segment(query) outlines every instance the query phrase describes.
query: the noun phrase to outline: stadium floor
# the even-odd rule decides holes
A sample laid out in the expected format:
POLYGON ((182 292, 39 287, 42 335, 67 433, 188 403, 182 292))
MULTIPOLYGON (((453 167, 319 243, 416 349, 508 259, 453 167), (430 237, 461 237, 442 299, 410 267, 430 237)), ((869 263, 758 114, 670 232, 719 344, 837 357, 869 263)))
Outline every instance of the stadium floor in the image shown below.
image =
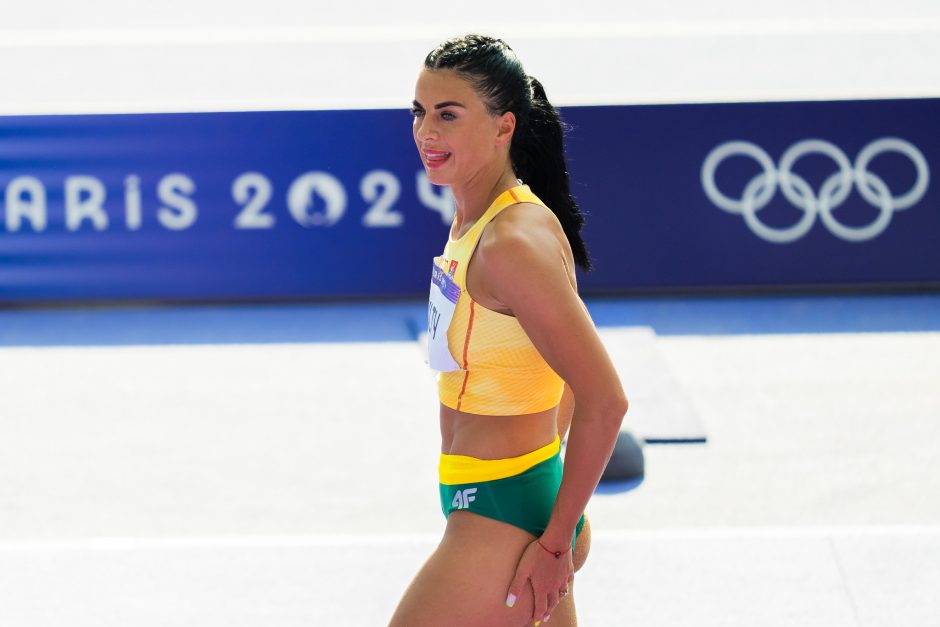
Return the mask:
MULTIPOLYGON (((408 581, 437 542, 444 523, 436 501, 437 423, 432 380, 414 338, 423 303, 398 303, 91 309, 8 310, 0 312, 0 514, 0 625, 153 625, 384 625, 408 581)), ((634 491, 596 495, 589 506, 595 545, 575 589, 581 625, 822 626, 936 625, 940 614, 940 455, 940 296, 929 295, 595 299, 587 304, 606 339, 621 327, 652 327, 657 350, 708 430, 707 445, 647 445, 645 481, 634 491)), ((642 382, 624 381, 628 396, 642 382)))

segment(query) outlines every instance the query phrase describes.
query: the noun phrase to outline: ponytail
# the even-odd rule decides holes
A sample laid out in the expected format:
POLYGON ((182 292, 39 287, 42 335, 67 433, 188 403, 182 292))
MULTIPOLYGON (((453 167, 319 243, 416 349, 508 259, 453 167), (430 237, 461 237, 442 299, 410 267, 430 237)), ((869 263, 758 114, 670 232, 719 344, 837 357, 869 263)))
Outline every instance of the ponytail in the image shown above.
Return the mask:
POLYGON ((575 263, 585 271, 591 270, 591 263, 580 231, 584 223, 584 218, 570 192, 569 176, 564 153, 564 132, 566 128, 557 110, 547 99, 544 88, 535 77, 527 77, 531 87, 531 101, 527 116, 519 122, 510 149, 510 157, 516 174, 556 215, 566 235, 572 250, 575 263))
POLYGON ((464 37, 447 40, 427 55, 424 66, 430 69, 451 69, 469 82, 484 101, 490 114, 497 116, 512 110, 518 122, 510 148, 510 158, 515 172, 557 216, 571 247, 575 263, 587 272, 592 266, 580 230, 585 220, 569 190, 569 178, 564 153, 564 126, 556 109, 548 100, 541 82, 526 75, 519 59, 504 41, 492 37, 471 34, 464 37))

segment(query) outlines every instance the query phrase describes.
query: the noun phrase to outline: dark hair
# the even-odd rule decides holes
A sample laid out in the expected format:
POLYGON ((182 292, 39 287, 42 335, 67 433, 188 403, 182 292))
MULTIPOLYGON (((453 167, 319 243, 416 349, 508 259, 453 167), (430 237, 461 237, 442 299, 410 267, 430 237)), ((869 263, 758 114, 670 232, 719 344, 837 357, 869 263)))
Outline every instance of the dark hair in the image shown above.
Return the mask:
POLYGON ((514 171, 557 216, 570 244, 576 264, 586 271, 591 269, 591 263, 580 232, 584 218, 569 190, 569 178, 564 153, 563 137, 565 128, 556 109, 548 100, 541 82, 526 74, 520 60, 506 43, 493 37, 473 34, 445 41, 427 55, 424 66, 431 70, 450 69, 470 83, 482 99, 491 115, 501 115, 509 110, 516 116, 516 126, 510 148, 510 158, 514 171))

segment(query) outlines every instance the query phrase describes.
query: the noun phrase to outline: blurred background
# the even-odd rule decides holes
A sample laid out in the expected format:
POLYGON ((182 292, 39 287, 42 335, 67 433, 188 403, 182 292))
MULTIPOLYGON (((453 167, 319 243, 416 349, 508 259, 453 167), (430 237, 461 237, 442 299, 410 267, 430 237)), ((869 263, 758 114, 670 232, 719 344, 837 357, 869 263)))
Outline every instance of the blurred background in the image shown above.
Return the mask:
POLYGON ((940 152, 940 6, 932 2, 526 2, 441 6, 356 2, 334 5, 287 1, 215 3, 171 0, 152 7, 112 1, 7 5, 0 28, 0 451, 0 625, 382 625, 444 528, 436 500, 437 400, 421 349, 429 260, 443 248, 454 199, 424 177, 411 137, 409 109, 416 77, 427 52, 447 37, 479 31, 505 38, 563 113, 572 192, 588 215, 584 233, 596 270, 579 278, 581 292, 621 376, 632 406, 623 427, 643 446, 645 474, 602 484, 589 507, 596 542, 575 595, 583 625, 937 625, 940 574, 940 195, 934 183, 940 152))

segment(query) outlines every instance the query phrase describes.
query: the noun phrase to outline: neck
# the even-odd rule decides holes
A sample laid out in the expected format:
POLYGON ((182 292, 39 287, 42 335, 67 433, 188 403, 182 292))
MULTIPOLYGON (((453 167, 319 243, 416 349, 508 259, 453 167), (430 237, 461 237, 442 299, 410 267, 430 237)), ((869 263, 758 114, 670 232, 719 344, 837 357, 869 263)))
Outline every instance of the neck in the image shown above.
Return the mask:
POLYGON ((484 173, 459 185, 451 185, 451 190, 455 199, 456 208, 455 227, 457 237, 464 225, 476 222, 490 206, 497 197, 507 190, 519 184, 511 166, 507 164, 503 170, 488 175, 484 173))

